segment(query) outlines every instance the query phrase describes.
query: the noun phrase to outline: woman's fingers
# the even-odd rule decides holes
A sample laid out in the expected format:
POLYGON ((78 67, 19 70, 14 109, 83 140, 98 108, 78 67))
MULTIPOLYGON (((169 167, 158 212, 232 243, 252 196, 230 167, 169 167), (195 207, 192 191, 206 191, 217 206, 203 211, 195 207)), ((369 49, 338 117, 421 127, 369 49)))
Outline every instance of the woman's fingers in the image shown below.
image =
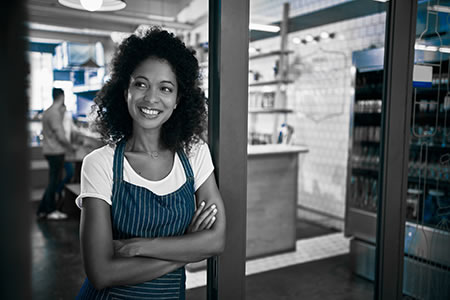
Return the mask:
POLYGON ((215 215, 214 217, 213 215, 212 217, 206 226, 205 230, 206 228, 207 230, 211 228, 213 225, 216 219, 215 215))
POLYGON ((199 223, 199 229, 202 230, 206 229, 208 225, 212 219, 217 213, 217 209, 215 204, 213 204, 200 216, 198 221, 199 223))
POLYGON ((191 224, 194 224, 199 216, 202 212, 205 206, 205 202, 203 200, 195 212, 191 222, 191 224))
POLYGON ((217 214, 217 209, 215 204, 213 204, 207 208, 205 210, 205 202, 202 202, 199 207, 196 211, 191 222, 189 227, 188 232, 195 232, 211 228, 214 223, 216 219, 215 215, 217 214))

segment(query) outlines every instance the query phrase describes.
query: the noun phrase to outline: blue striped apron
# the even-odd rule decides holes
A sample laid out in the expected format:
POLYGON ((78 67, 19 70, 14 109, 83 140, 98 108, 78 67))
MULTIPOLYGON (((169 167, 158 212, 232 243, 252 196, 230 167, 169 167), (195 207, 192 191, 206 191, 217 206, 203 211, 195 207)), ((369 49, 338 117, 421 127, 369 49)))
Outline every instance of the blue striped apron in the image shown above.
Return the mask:
MULTIPOLYGON (((136 237, 155 237, 178 236, 183 235, 188 227, 193 216, 195 208, 194 199, 194 181, 193 172, 187 157, 183 150, 177 152, 183 166, 187 181, 177 191, 161 196, 155 194, 146 188, 131 184, 123 180, 123 168, 125 140, 117 145, 114 156, 113 174, 114 178, 112 197, 111 217, 112 221, 113 239, 126 239, 136 237)), ((185 271, 183 267, 156 279, 133 286, 127 285, 97 290, 92 286, 87 277, 76 299, 185 299, 185 271)))

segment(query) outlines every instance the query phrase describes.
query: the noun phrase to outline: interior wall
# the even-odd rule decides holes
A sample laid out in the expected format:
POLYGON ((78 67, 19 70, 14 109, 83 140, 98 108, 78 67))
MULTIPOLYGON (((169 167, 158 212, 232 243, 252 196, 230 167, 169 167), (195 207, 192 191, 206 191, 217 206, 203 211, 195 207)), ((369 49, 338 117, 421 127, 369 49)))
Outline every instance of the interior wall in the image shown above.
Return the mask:
POLYGON ((256 23, 261 22, 265 25, 270 19, 271 22, 280 21, 282 14, 283 4, 287 2, 290 3, 290 8, 289 17, 291 17, 309 13, 332 6, 350 1, 351 0, 250 0, 250 7, 251 13, 250 17, 252 21, 256 23))
MULTIPOLYGON (((300 218, 316 221, 326 226, 343 229, 344 223, 349 136, 350 108, 353 90, 351 83, 352 52, 373 47, 380 47, 384 46, 385 12, 313 28, 288 34, 288 49, 295 52, 288 57, 289 77, 295 81, 287 86, 287 107, 293 109, 295 113, 287 115, 287 123, 294 127, 293 143, 307 146, 309 152, 300 156, 298 191, 298 204, 305 208, 298 211, 300 218), (337 33, 335 38, 305 45, 292 43, 294 37, 303 38, 307 35, 317 36, 324 31, 337 33)), ((266 51, 279 49, 280 37, 251 42, 251 46, 266 51)), ((273 61, 266 59, 254 63, 253 68, 269 70, 273 67, 273 61)), ((256 120, 256 127, 267 125, 267 120, 256 120)))

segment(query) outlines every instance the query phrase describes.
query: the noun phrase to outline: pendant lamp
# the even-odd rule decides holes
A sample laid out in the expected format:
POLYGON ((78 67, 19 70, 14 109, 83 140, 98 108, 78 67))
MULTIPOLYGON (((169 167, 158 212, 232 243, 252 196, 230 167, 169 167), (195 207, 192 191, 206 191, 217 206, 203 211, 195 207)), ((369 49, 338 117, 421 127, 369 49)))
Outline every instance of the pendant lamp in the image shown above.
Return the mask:
POLYGON ((123 0, 58 0, 59 3, 64 6, 75 9, 91 11, 115 11, 120 10, 126 7, 126 2, 123 0))

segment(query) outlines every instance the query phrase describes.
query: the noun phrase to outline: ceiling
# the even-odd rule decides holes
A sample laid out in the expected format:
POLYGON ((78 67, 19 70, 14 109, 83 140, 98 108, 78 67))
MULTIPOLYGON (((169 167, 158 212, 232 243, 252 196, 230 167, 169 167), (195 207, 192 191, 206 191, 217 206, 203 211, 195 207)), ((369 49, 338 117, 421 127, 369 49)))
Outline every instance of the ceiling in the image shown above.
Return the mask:
POLYGON ((29 36, 33 38, 63 39, 77 41, 87 35, 91 36, 106 37, 113 31, 124 32, 133 32, 140 24, 149 25, 162 25, 175 30, 184 30, 191 29, 196 20, 184 20, 184 22, 177 20, 178 14, 194 0, 126 0, 127 5, 125 9, 114 12, 91 12, 73 9, 63 6, 56 0, 27 0, 27 7, 29 31, 29 36))

